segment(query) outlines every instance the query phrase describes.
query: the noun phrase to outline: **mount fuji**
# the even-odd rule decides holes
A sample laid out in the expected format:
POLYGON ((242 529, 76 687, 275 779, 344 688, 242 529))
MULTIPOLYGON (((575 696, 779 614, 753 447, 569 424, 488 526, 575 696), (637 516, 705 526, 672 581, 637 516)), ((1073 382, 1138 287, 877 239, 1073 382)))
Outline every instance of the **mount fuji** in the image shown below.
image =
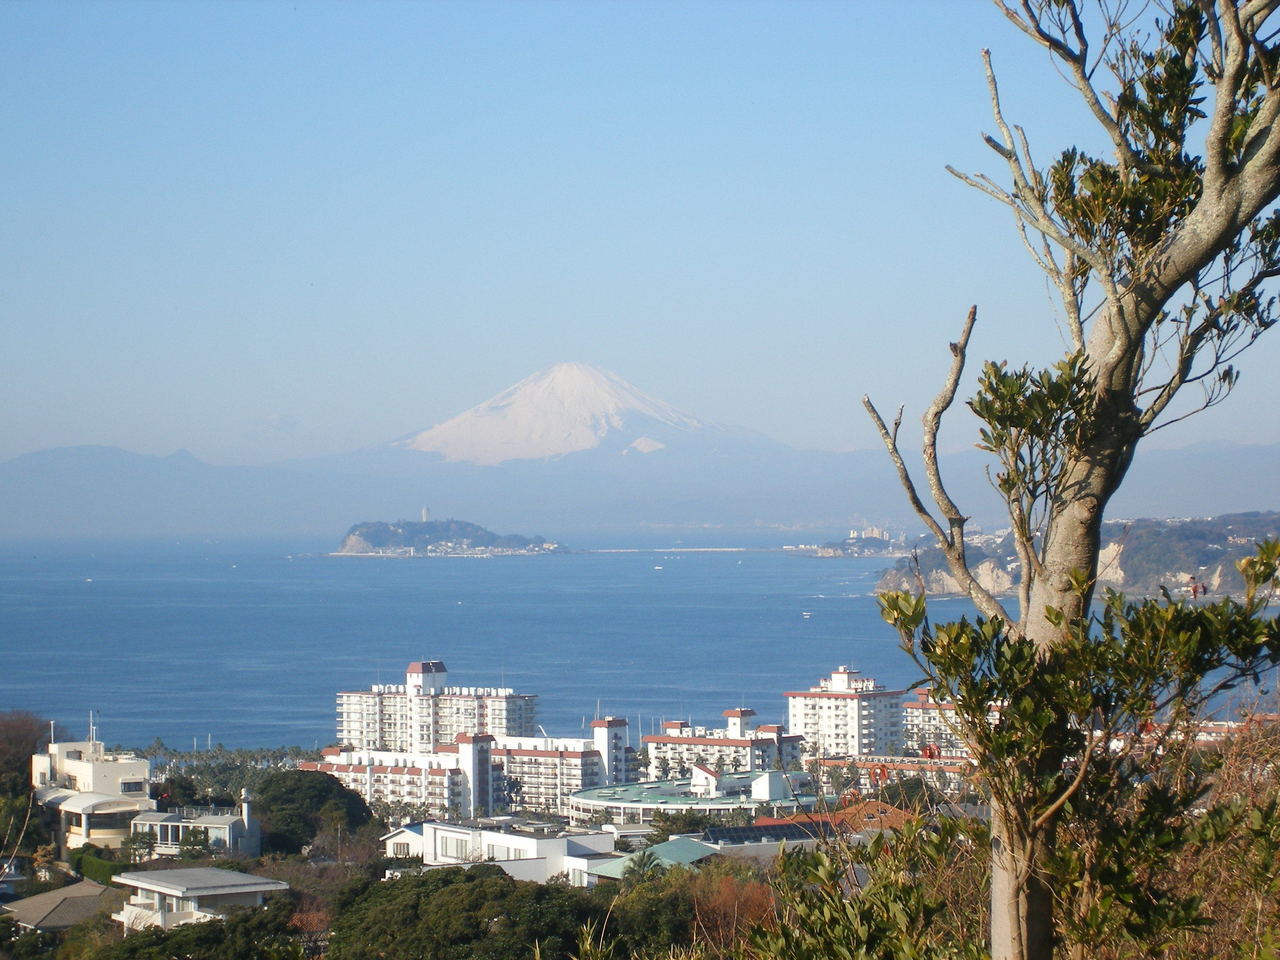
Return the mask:
POLYGON ((615 374, 587 364, 565 362, 537 372, 494 397, 434 427, 394 442, 393 446, 441 454, 446 461, 493 465, 515 460, 542 460, 602 447, 626 453, 648 454, 709 428, 698 419, 648 395, 615 374))
MULTIPOLYGON (((878 450, 843 452, 799 451, 751 431, 711 424, 648 395, 615 374, 586 364, 560 363, 534 374, 492 398, 435 426, 351 453, 251 467, 211 466, 184 452, 161 458, 105 447, 72 447, 34 452, 0 464, 0 538, 288 537, 293 549, 329 549, 352 523, 417 517, 425 506, 436 518, 452 517, 507 531, 586 546, 768 545, 836 539, 851 527, 872 524, 907 530, 918 529, 887 458, 878 450)), ((1280 476, 1280 445, 1145 452, 1108 513, 1112 516, 1186 516, 1276 508, 1264 484, 1222 485, 1222 477, 1280 476)), ((972 449, 943 458, 949 489, 975 522, 991 529, 1007 523, 985 476, 983 455, 972 449)))

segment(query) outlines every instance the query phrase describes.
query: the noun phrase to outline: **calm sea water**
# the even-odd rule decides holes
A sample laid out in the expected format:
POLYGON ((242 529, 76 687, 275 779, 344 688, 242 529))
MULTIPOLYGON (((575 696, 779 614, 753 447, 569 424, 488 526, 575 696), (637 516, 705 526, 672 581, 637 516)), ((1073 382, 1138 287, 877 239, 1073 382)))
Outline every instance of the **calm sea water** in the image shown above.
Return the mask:
POLYGON ((412 659, 444 659, 453 685, 504 686, 539 695, 538 719, 550 735, 577 735, 595 713, 622 715, 649 732, 665 718, 720 725, 720 711, 737 705, 756 708, 762 722, 786 721, 783 691, 807 688, 840 664, 850 664, 894 686, 916 681, 915 670, 878 614, 870 592, 884 560, 822 560, 775 552, 707 553, 588 553, 532 558, 385 560, 294 555, 280 545, 168 545, 105 550, 98 546, 0 546, 0 709, 22 708, 63 722, 76 737, 85 735, 89 709, 97 713, 100 737, 109 744, 146 745, 158 737, 177 747, 220 742, 228 747, 326 744, 335 738, 335 692, 403 681, 403 666, 412 659))

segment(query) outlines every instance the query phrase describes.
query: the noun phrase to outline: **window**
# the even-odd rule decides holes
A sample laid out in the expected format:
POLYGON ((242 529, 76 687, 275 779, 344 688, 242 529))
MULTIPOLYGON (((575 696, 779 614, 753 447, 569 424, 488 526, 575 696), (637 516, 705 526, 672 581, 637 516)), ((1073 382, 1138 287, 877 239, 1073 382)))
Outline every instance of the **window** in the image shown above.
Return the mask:
POLYGON ((443 835, 440 839, 441 856, 464 860, 469 854, 469 845, 467 837, 463 837, 443 835))
POLYGON ((120 781, 120 790, 122 794, 127 793, 141 793, 145 791, 146 785, 144 781, 120 781))
POLYGON ((406 858, 410 856, 410 845, 406 842, 395 842, 392 846, 392 856, 398 858, 406 858))

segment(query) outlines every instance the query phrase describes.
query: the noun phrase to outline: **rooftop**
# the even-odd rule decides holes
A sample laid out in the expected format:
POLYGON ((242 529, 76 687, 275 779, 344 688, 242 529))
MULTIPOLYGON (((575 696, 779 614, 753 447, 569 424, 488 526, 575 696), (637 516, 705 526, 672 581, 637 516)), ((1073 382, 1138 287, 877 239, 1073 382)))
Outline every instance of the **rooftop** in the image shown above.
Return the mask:
POLYGON ((0 908, 22 926, 49 932, 63 930, 94 915, 105 906, 104 896, 109 888, 89 880, 84 880, 75 884, 15 901, 0 908))
MULTIPOLYGON (((726 773, 718 778, 718 797, 704 797, 693 795, 691 778, 621 784, 589 789, 576 792, 571 796, 599 803, 614 804, 672 805, 677 808, 702 806, 720 807, 737 802, 746 805, 755 805, 751 793, 752 783, 763 775, 761 771, 726 773)), ((815 798, 810 792, 797 792, 790 798, 805 803, 812 802, 815 798)))
POLYGON ((182 897, 193 897, 222 894, 283 891, 289 888, 285 882, 217 868, 181 868, 149 871, 124 872, 114 876, 113 882, 132 887, 182 897))

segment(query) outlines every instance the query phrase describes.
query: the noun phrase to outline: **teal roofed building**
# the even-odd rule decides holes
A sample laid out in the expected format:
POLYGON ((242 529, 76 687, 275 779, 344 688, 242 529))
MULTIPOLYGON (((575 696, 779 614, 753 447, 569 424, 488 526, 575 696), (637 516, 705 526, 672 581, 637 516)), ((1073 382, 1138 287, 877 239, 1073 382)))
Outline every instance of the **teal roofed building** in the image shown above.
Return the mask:
POLYGON ((700 863, 718 854, 717 848, 688 837, 676 837, 662 843, 644 849, 645 850, 602 863, 589 871, 592 876, 603 879, 621 880, 628 866, 634 858, 643 854, 651 854, 666 869, 677 867, 695 868, 700 863))
POLYGON ((715 816, 747 811, 758 815, 783 816, 802 811, 811 811, 819 801, 807 772, 776 770, 719 774, 704 766, 695 766, 690 778, 616 785, 575 792, 569 799, 568 805, 571 824, 606 821, 621 824, 649 824, 658 810, 673 813, 693 810, 715 816))

